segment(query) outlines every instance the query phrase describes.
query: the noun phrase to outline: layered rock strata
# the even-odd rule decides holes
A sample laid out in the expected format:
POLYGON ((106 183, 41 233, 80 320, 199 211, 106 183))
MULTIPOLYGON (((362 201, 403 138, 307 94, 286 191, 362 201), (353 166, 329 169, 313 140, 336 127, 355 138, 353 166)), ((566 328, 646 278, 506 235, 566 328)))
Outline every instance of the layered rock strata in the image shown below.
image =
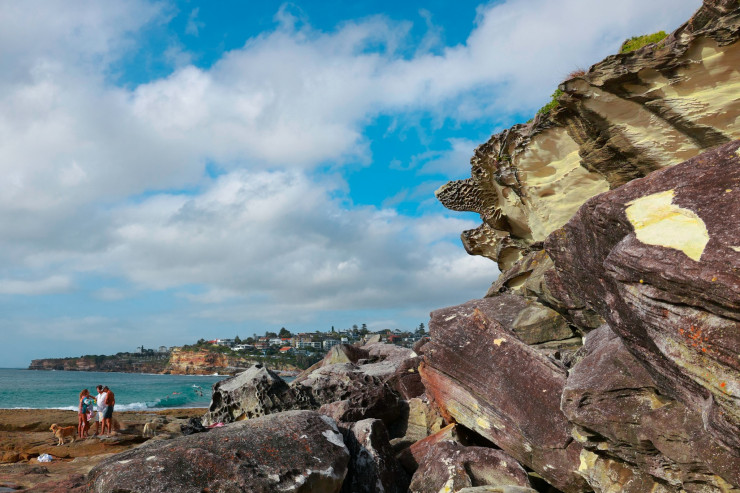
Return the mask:
POLYGON ((658 384, 661 391, 679 400, 702 417, 706 427, 716 440, 731 449, 740 451, 740 272, 740 140, 720 147, 681 164, 658 172, 588 201, 567 225, 548 239, 547 250, 570 292, 588 300, 590 306, 600 313, 658 384))
POLYGON ((536 471, 557 488, 566 492, 585 491, 586 483, 577 473, 581 448, 572 438, 570 424, 560 409, 561 394, 566 380, 566 371, 540 352, 519 340, 514 333, 476 308, 470 314, 468 304, 433 312, 430 324, 431 341, 425 348, 424 364, 420 371, 427 392, 449 420, 459 423, 488 439, 523 464, 536 471))
MULTIPOLYGON (((475 150, 471 163, 471 178, 446 184, 435 193, 448 209, 479 212, 483 223, 478 229, 462 232, 463 245, 470 254, 486 256, 497 262, 502 273, 540 249, 547 236, 565 224, 587 199, 659 169, 679 163, 711 147, 740 138, 740 71, 740 8, 734 0, 706 0, 698 12, 665 40, 630 53, 613 55, 593 66, 583 75, 563 82, 557 108, 527 124, 517 125, 496 135, 475 150)), ((533 270, 524 269, 519 275, 510 276, 501 287, 520 290, 533 270)))

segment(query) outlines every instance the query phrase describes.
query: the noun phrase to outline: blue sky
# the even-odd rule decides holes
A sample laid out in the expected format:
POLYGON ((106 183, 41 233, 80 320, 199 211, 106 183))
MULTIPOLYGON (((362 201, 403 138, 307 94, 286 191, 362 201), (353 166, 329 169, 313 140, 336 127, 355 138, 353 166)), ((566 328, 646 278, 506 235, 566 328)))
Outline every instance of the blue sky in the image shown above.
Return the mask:
POLYGON ((30 0, 0 3, 0 165, 5 179, 0 184, 0 297, 1 366, 24 367, 33 358, 113 353, 148 346, 187 344, 201 338, 245 336, 285 327, 293 331, 339 329, 366 322, 370 328, 415 328, 431 310, 481 296, 498 273, 493 262, 465 255, 458 234, 479 224, 476 215, 447 212, 435 201, 433 191, 448 180, 469 177, 469 157, 493 133, 531 117, 568 73, 616 52, 622 40, 633 35, 677 28, 701 3, 697 0, 638 2, 516 0, 488 2, 306 1, 220 2, 123 0, 117 2, 30 0))

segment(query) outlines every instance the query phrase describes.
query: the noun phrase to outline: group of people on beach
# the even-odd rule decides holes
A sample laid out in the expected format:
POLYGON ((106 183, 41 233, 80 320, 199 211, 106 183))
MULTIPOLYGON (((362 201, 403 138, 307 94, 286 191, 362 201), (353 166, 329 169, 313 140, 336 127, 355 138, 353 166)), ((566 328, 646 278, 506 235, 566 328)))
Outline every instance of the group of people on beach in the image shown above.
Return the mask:
POLYGON ((97 425, 93 436, 112 433, 112 418, 115 401, 114 393, 106 386, 98 385, 96 389, 98 393, 94 399, 87 389, 83 389, 79 396, 78 419, 78 438, 87 438, 91 420, 95 418, 93 406, 97 407, 97 425))

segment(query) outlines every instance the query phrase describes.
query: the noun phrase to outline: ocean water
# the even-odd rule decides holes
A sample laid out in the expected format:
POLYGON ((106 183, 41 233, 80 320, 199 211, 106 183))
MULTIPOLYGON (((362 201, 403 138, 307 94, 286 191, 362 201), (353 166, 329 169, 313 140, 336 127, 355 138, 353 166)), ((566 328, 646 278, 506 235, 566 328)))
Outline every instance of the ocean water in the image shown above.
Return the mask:
POLYGON ((0 408, 61 409, 76 410, 80 391, 86 387, 94 397, 97 393, 95 388, 98 384, 107 386, 115 393, 116 411, 169 408, 176 407, 208 407, 210 402, 211 388, 214 383, 228 377, 218 376, 173 375, 61 371, 43 371, 19 369, 0 369, 0 408))

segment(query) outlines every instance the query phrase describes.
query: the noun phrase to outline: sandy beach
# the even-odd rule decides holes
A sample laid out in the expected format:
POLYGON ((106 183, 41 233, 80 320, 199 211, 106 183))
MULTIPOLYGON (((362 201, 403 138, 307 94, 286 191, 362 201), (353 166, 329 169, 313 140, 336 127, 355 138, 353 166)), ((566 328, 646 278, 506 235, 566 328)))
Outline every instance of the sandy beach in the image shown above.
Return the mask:
POLYGON ((202 416, 206 409, 173 408, 155 411, 127 411, 114 414, 116 429, 113 435, 69 442, 57 447, 57 440, 49 429, 54 423, 64 426, 77 426, 77 413, 73 411, 33 409, 0 409, 0 492, 30 490, 44 492, 66 492, 80 484, 83 476, 103 458, 135 447, 148 440, 159 440, 180 435, 180 425, 192 417, 202 416), (143 436, 144 424, 152 421, 158 422, 157 437, 149 438, 143 436), (39 463, 38 456, 49 453, 53 458, 52 462, 39 463))

